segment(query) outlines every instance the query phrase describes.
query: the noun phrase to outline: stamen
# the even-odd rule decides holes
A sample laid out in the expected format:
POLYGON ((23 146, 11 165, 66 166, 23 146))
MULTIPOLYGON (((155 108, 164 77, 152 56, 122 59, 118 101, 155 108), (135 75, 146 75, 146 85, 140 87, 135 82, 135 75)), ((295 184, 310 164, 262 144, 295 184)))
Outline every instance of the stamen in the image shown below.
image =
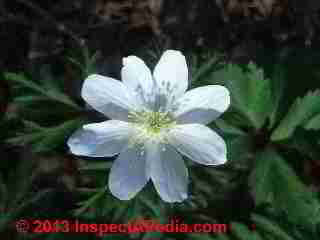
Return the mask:
POLYGON ((141 112, 130 112, 128 117, 130 121, 133 126, 137 131, 134 138, 131 141, 132 144, 143 144, 147 140, 153 140, 162 142, 166 142, 166 134, 169 129, 173 127, 176 123, 168 112, 164 112, 158 111, 154 112, 150 111, 143 111, 141 112))

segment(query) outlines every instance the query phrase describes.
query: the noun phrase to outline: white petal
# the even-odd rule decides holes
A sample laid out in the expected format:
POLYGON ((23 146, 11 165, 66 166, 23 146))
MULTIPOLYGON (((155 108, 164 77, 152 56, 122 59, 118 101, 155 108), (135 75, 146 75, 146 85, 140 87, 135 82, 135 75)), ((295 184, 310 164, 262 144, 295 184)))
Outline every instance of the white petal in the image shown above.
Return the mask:
POLYGON ((151 178, 156 189, 158 193, 164 201, 169 202, 181 202, 187 198, 188 172, 183 160, 179 153, 170 145, 158 144, 152 144, 147 147, 147 160, 150 164, 151 178))
POLYGON ((209 128, 203 125, 199 124, 187 124, 183 125, 179 125, 170 131, 168 137, 168 141, 180 152, 192 160, 201 164, 210 165, 216 165, 225 163, 227 161, 226 156, 227 152, 226 145, 223 139, 217 134, 209 128))
POLYGON ((228 89, 222 86, 218 85, 208 85, 210 86, 199 87, 186 92, 181 98, 177 100, 177 101, 173 107, 173 114, 177 121, 182 124, 187 123, 197 123, 206 124, 210 122, 218 117, 225 111, 226 111, 230 104, 230 95, 228 89))
POLYGON ((168 50, 164 52, 154 70, 154 74, 153 74, 158 86, 161 90, 161 92, 165 92, 172 97, 176 99, 182 95, 187 90, 188 84, 188 70, 185 57, 180 51, 168 50))
POLYGON ((112 194, 121 200, 128 200, 132 198, 145 186, 149 179, 146 173, 146 154, 141 154, 141 149, 134 147, 129 147, 131 148, 126 148, 126 150, 120 153, 119 157, 115 161, 112 166, 109 177, 109 188, 112 194))
POLYGON ((128 112, 134 108, 138 107, 138 103, 129 91, 127 87, 121 82, 111 78, 98 75, 94 74, 89 76, 84 82, 82 89, 82 96, 86 102, 98 111, 106 115, 110 118, 114 119, 128 121, 128 112))
POLYGON ((150 69, 146 65, 143 60, 135 56, 129 56, 123 59, 123 67, 121 71, 121 76, 123 83, 135 93, 139 97, 141 101, 145 103, 153 101, 152 97, 154 97, 152 93, 153 93, 154 89, 154 81, 150 69))
POLYGON ((105 157, 112 156, 117 154, 128 144, 128 140, 134 130, 130 126, 128 123, 116 120, 110 120, 104 122, 85 125, 80 129, 73 134, 69 139, 67 143, 69 147, 71 152, 76 155, 96 157, 105 157))

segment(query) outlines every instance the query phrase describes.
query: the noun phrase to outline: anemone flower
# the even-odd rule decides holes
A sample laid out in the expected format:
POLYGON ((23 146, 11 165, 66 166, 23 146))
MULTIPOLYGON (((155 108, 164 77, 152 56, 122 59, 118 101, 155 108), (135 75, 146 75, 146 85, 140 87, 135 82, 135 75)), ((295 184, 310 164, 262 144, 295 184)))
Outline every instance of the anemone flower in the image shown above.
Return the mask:
POLYGON ((123 59, 123 66, 121 72, 122 82, 109 77, 94 74, 85 79, 81 93, 84 100, 91 106, 111 119, 103 122, 84 125, 82 129, 75 132, 68 140, 68 146, 73 154, 92 157, 109 157, 119 154, 112 166, 110 171, 108 185, 112 194, 122 200, 128 200, 134 197, 147 183, 151 179, 155 188, 162 199, 167 202, 181 202, 187 198, 188 172, 181 154, 200 164, 209 165, 217 165, 225 163, 227 151, 225 142, 219 135, 205 125, 220 116, 230 106, 230 97, 229 92, 225 87, 218 85, 211 85, 200 87, 187 91, 188 85, 188 70, 185 58, 179 51, 167 50, 161 57, 154 70, 153 75, 142 59, 135 56, 129 56, 123 59))

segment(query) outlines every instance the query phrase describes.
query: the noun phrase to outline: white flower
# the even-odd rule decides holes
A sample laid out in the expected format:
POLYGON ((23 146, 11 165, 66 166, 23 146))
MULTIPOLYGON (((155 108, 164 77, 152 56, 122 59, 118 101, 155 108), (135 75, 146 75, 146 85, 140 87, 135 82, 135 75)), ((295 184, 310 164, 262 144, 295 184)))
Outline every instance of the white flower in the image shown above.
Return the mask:
POLYGON ((123 59, 123 67, 121 71, 122 82, 111 78, 98 75, 91 75, 85 80, 82 90, 82 97, 95 109, 112 119, 104 122, 89 124, 74 133, 67 142, 72 154, 94 157, 109 157, 121 153, 113 164, 109 177, 109 187, 112 194, 122 200, 128 200, 134 197, 146 184, 151 179, 157 191, 163 200, 169 202, 180 202, 187 198, 188 172, 180 153, 200 164, 211 165, 222 164, 226 162, 226 145, 223 139, 209 128, 204 125, 215 119, 228 108, 230 101, 229 92, 224 86, 212 85, 196 88, 186 92, 188 85, 188 71, 185 58, 179 51, 167 50, 162 56, 155 68, 153 75, 140 57, 130 56, 123 59))

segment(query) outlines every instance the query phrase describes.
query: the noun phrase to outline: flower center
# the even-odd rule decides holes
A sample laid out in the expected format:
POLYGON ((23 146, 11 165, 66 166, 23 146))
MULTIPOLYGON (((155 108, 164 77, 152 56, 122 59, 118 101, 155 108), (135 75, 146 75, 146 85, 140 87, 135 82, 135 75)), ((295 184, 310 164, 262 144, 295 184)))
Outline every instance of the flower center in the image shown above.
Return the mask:
POLYGON ((164 135, 168 129, 175 125, 175 121, 174 120, 170 115, 170 114, 166 112, 166 113, 158 111, 156 112, 148 111, 145 111, 141 112, 133 112, 129 114, 129 120, 134 123, 136 127, 139 131, 139 137, 145 138, 149 138, 163 140, 164 136, 164 135))
POLYGON ((172 122, 172 119, 167 115, 169 114, 158 112, 151 112, 146 114, 145 115, 145 125, 147 129, 148 132, 153 133, 158 133, 160 132, 162 128, 168 128, 172 122))

